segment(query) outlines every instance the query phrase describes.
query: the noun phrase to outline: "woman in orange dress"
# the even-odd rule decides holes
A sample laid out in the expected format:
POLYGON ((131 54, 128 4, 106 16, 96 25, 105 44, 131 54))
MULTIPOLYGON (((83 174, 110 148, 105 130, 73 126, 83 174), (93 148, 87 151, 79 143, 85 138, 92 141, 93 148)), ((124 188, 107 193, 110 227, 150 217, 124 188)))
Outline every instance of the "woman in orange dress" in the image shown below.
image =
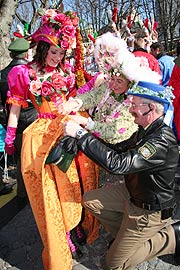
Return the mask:
MULTIPOLYGON (((32 39, 37 43, 36 53, 32 62, 27 65, 20 65, 13 68, 9 74, 8 78, 9 82, 8 103, 12 104, 8 124, 5 149, 8 154, 12 154, 15 150, 13 142, 15 138, 20 109, 27 106, 27 100, 31 99, 38 112, 38 118, 23 132, 23 141, 21 154, 22 162, 22 171, 23 177, 34 216, 41 236, 44 248, 43 255, 44 270, 72 270, 72 255, 77 257, 82 255, 79 247, 72 242, 71 231, 80 223, 82 216, 82 192, 97 188, 97 175, 96 168, 93 163, 81 153, 72 162, 66 173, 62 172, 55 164, 45 164, 47 158, 52 148, 55 147, 63 136, 63 123, 68 116, 58 114, 58 107, 66 100, 67 94, 75 88, 75 76, 70 65, 65 60, 65 56, 66 50, 70 49, 75 43, 75 36, 78 19, 75 14, 71 12, 63 13, 51 9, 46 11, 41 20, 41 24, 37 31, 32 35, 32 39)), ((98 226, 97 222, 90 214, 85 212, 82 225, 87 231, 87 240, 90 244, 97 236, 97 230, 98 226)))

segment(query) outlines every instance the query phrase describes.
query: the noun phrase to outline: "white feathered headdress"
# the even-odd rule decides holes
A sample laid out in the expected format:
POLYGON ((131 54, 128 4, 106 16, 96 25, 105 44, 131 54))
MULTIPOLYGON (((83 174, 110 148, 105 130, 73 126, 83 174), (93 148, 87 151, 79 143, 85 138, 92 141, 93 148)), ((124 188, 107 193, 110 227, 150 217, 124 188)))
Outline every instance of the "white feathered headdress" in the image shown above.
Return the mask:
POLYGON ((95 60, 101 72, 108 75, 112 74, 117 75, 123 74, 129 81, 136 83, 142 81, 150 82, 160 84, 161 76, 157 72, 153 71, 148 67, 140 66, 138 59, 127 49, 127 44, 122 38, 115 37, 112 33, 108 32, 97 38, 95 45, 94 54, 95 60))

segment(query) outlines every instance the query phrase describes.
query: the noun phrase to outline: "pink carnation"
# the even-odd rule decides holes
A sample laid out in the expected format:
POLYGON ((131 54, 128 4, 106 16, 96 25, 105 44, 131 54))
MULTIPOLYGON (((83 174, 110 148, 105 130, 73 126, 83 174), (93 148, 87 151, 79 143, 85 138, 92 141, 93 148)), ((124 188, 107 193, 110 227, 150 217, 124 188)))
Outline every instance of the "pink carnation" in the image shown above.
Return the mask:
POLYGON ((64 65, 64 70, 66 73, 71 72, 75 73, 74 72, 74 68, 67 60, 64 65))

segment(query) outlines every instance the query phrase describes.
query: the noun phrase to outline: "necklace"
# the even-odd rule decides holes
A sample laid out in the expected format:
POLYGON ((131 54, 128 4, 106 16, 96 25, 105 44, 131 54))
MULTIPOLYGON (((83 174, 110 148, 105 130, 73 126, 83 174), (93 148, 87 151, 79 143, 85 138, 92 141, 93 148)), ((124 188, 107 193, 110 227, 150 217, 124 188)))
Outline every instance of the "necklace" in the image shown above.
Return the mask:
POLYGON ((110 94, 110 96, 111 96, 117 101, 121 103, 127 98, 127 95, 125 93, 121 94, 115 94, 113 90, 110 94))

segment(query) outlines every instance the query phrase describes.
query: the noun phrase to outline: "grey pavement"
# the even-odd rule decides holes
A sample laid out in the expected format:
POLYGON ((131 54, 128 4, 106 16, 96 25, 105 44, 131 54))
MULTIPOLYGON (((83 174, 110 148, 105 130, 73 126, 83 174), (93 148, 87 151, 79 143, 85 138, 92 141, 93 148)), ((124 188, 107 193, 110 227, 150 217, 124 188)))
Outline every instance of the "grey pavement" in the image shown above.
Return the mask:
MULTIPOLYGON (((43 268, 41 257, 42 245, 30 205, 28 204, 6 225, 0 230, 0 270, 42 270, 43 268)), ((107 250, 108 244, 111 239, 110 235, 104 231, 100 227, 100 235, 98 239, 91 245, 86 245, 82 247, 82 250, 84 255, 79 261, 73 260, 73 270, 103 270, 103 262, 104 256, 107 250)), ((173 259, 173 255, 169 255, 160 258, 156 258, 150 261, 138 265, 135 269, 140 270, 175 270, 179 269, 180 270, 180 266, 177 266, 173 259)), ((175 221, 176 220, 180 219, 180 204, 178 201, 178 207, 174 217, 175 221)), ((180 195, 179 193, 178 198, 179 202, 180 195)), ((64 269, 58 269, 61 270, 66 270, 64 269)))

